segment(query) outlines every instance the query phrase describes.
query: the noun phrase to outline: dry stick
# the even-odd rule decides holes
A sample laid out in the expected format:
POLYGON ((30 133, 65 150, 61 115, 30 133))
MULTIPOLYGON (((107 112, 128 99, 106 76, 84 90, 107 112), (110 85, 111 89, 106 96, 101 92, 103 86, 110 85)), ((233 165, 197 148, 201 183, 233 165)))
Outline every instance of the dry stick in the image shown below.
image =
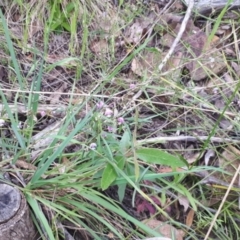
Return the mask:
POLYGON ((192 136, 167 136, 165 137, 157 137, 146 139, 136 141, 137 144, 140 145, 152 143, 162 143, 172 141, 203 141, 208 140, 208 139, 212 142, 222 143, 226 142, 235 143, 240 143, 240 139, 238 140, 233 139, 229 138, 212 137, 209 139, 209 136, 196 136, 198 137, 192 136))
MULTIPOLYGON (((67 107, 66 105, 62 105, 58 104, 59 105, 53 105, 39 104, 38 107, 37 111, 38 113, 43 111, 48 113, 49 112, 51 113, 59 109, 60 111, 61 109, 64 113, 67 109, 67 107)), ((20 103, 16 103, 18 104, 8 104, 8 106, 10 109, 10 110, 15 112, 15 111, 20 114, 27 114, 29 111, 28 107, 27 107, 20 103)), ((5 109, 5 108, 4 104, 0 104, 0 112, 4 111, 5 109)), ((54 92, 53 94, 55 94, 54 92)))
POLYGON ((182 36, 186 28, 187 23, 191 15, 192 10, 194 5, 194 0, 189 0, 189 4, 185 15, 183 20, 179 31, 177 36, 174 41, 170 49, 165 57, 161 63, 158 68, 160 72, 163 68, 174 52, 175 49, 181 39, 182 36))
MULTIPOLYGON (((44 94, 52 94, 57 95, 55 94, 64 95, 69 95, 69 93, 67 92, 48 92, 36 91, 24 90, 14 89, 10 89, 0 88, 0 90, 6 92, 10 92, 19 93, 19 92, 23 93, 27 93, 44 94)), ((91 97, 91 96, 93 97, 106 98, 110 96, 108 95, 93 94, 89 93, 70 93, 74 96, 75 96, 91 97)), ((119 97, 111 97, 114 99, 119 99, 119 97)))
POLYGON ((240 171, 240 163, 238 167, 238 168, 230 184, 220 205, 217 212, 216 213, 212 222, 211 223, 211 224, 205 237, 204 240, 207 240, 215 223, 219 214, 220 214, 220 212, 223 206, 230 191, 240 171))

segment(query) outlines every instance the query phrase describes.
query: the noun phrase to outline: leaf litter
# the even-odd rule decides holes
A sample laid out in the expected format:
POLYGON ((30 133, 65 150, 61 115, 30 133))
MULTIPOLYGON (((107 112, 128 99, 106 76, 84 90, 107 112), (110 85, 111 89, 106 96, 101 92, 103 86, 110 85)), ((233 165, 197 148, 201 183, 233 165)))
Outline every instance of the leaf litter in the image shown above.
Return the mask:
MULTIPOLYGON (((240 107, 238 93, 231 99, 237 85, 240 69, 238 61, 232 60, 238 58, 235 47, 234 27, 229 24, 221 24, 210 43, 208 31, 213 31, 212 26, 207 25, 206 20, 202 21, 190 18, 182 37, 174 52, 160 73, 157 68, 167 54, 180 29, 183 17, 179 12, 187 9, 180 1, 176 1, 171 7, 164 10, 163 0, 158 4, 153 1, 145 13, 140 16, 135 15, 130 23, 121 18, 121 10, 113 6, 108 10, 100 11, 92 25, 88 26, 91 33, 88 46, 91 52, 82 62, 82 72, 76 84, 76 93, 91 93, 100 82, 104 82, 103 72, 116 67, 142 44, 146 44, 145 48, 136 54, 102 90, 101 94, 111 99, 112 103, 118 110, 117 117, 127 116, 131 119, 134 115, 130 108, 124 109, 123 105, 130 102, 143 85, 145 90, 135 99, 134 103, 139 104, 138 109, 139 116, 142 120, 147 118, 147 121, 139 121, 137 128, 137 140, 155 137, 176 136, 176 141, 168 141, 153 145, 173 155, 176 162, 166 163, 155 154, 149 159, 137 157, 154 170, 160 174, 182 171, 185 165, 181 160, 181 156, 190 165, 214 166, 222 170, 216 173, 210 171, 206 174, 212 174, 214 181, 229 184, 236 168, 235 162, 238 158, 239 153, 238 146, 232 145, 224 146, 224 141, 220 143, 209 142, 208 146, 202 149, 203 141, 197 139, 197 137, 208 136, 215 127, 214 136, 221 138, 228 136, 235 138, 239 136, 239 130, 236 129, 240 107), (177 136, 197 136, 195 140, 178 141, 177 136), (111 88, 119 89, 119 93, 114 93, 118 100, 112 99, 111 88), (113 61, 109 58, 111 54, 115 56, 113 61), (169 168, 158 170, 165 166, 172 166, 169 168), (220 117, 219 125, 214 126, 220 117), (227 110, 221 115, 227 105, 227 110), (119 88, 118 82, 122 82, 119 88), (228 166, 230 161, 232 165, 228 166)), ((51 34, 49 42, 49 51, 44 59, 51 70, 43 73, 43 80, 41 88, 41 104, 58 106, 67 102, 73 104, 83 102, 85 98, 79 97, 70 99, 71 87, 75 81, 78 63, 74 60, 61 62, 71 57, 70 42, 71 37, 69 33, 64 32, 60 34, 51 34), (58 61, 63 63, 54 67, 58 61)), ((166 220, 152 203, 138 195, 135 200, 135 207, 132 203, 133 190, 128 186, 123 201, 120 206, 137 219, 146 220, 154 214, 158 219, 150 219, 151 227, 158 228, 160 233, 167 237, 171 237, 170 233, 174 232, 179 239, 183 239, 183 234, 165 222, 166 220)), ((27 76, 29 90, 35 72, 39 71, 39 66, 32 70, 33 56, 32 48, 36 47, 39 53, 43 53, 43 23, 36 18, 31 21, 28 38, 21 50, 17 50, 23 74, 27 76)), ((186 226, 193 226, 196 215, 193 211, 186 195, 176 195, 168 192, 165 197, 169 198, 168 215, 174 218, 177 210, 183 214, 179 221, 185 223, 184 217, 186 217, 186 226)), ((38 111, 36 117, 38 124, 35 130, 36 135, 49 125, 63 117, 54 115, 51 110, 43 118, 49 117, 47 121, 42 121, 43 111, 38 111)), ((2 89, 8 89, 12 73, 6 71, 7 64, 2 64, 0 71, 2 89)), ((159 198, 159 192, 152 192, 147 188, 141 187, 157 206, 164 209, 166 207, 159 198)), ((8 24, 13 38, 22 39, 24 35, 21 24, 8 24)), ((116 187, 111 187, 104 192, 115 200, 119 199, 116 187)), ((6 92, 7 97, 10 102, 14 102, 18 86, 12 86, 13 92, 6 92)), ((16 23, 21 21, 21 14, 16 11, 15 15, 8 12, 10 18, 16 23)), ((85 44, 81 38, 83 31, 80 26, 77 33, 80 44, 85 44)), ((17 107, 14 111, 25 122, 27 113, 19 113, 17 107)), ((7 54, 1 49, 1 55, 8 60, 7 54)), ((40 61, 44 57, 37 53, 36 59, 40 61)), ((85 107, 87 110, 97 102, 96 101, 85 107)), ((136 4, 130 4, 130 9, 136 9, 136 4)), ((1 118, 9 118, 6 113, 1 118)), ((18 168, 26 168, 22 163, 18 168)), ((174 180, 168 176, 167 181, 174 180)), ((74 149, 73 144, 68 149, 74 149)), ((147 185, 152 186, 151 180, 147 185)), ((235 187, 239 187, 236 180, 235 187)), ((205 181, 207 187, 209 182, 205 181)))

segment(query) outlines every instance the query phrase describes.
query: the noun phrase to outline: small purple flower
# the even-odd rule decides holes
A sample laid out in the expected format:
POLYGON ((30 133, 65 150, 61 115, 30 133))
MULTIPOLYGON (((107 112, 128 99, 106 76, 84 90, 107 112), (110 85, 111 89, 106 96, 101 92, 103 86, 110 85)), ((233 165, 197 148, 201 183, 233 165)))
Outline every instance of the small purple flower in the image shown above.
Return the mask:
POLYGON ((118 125, 121 125, 125 122, 123 117, 120 117, 117 119, 118 125))
POLYGON ((104 103, 105 102, 101 101, 96 104, 97 108, 98 109, 102 109, 104 105, 104 103))
POLYGON ((108 132, 114 132, 115 130, 112 126, 108 126, 107 128, 108 132))
POLYGON ((41 111, 40 113, 41 117, 42 117, 46 116, 46 112, 45 111, 41 111))
POLYGON ((104 115, 108 117, 111 117, 113 113, 113 112, 110 108, 106 108, 105 113, 104 115))
POLYGON ((97 148, 97 144, 95 143, 91 143, 89 146, 89 147, 91 150, 95 150, 97 148))
POLYGON ((131 83, 130 85, 130 89, 133 89, 137 86, 135 84, 131 83))

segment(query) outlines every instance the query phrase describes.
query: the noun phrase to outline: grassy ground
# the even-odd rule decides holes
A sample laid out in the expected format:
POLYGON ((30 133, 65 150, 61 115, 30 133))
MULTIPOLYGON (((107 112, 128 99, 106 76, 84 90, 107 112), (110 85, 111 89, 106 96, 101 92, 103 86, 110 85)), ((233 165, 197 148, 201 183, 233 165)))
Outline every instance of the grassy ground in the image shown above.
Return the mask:
POLYGON ((5 175, 9 173, 9 180, 23 192, 31 208, 33 218, 42 239, 142 239, 165 236, 174 239, 239 239, 239 232, 238 181, 231 182, 234 175, 238 176, 239 138, 239 25, 239 13, 223 9, 221 13, 210 16, 200 16, 193 12, 183 35, 167 63, 160 67, 178 33, 187 8, 179 1, 160 2, 152 1, 78 1, 74 0, 28 1, 17 0, 1 5, 1 23, 0 27, 1 47, 0 71, 1 117, 1 179, 7 181, 5 175), (198 37, 188 37, 199 31, 198 37))

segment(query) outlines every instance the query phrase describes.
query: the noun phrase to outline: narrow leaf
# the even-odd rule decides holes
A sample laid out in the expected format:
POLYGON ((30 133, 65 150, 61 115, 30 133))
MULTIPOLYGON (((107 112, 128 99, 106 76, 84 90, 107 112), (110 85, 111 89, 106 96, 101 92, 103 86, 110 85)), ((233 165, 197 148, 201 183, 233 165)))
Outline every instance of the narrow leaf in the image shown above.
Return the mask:
POLYGON ((122 183, 124 184, 119 184, 118 187, 118 193, 119 201, 121 204, 123 200, 125 195, 125 192, 127 185, 126 183, 122 183))
POLYGON ((39 207, 38 202, 37 203, 36 199, 32 198, 32 196, 27 193, 26 196, 26 198, 34 213, 36 217, 44 228, 45 231, 49 240, 54 240, 55 238, 50 226, 45 216, 42 211, 39 207))
POLYGON ((135 151, 138 158, 148 163, 151 163, 164 165, 172 167, 182 167, 187 165, 184 161, 170 154, 159 149, 153 148, 142 148, 135 151))
POLYGON ((130 141, 130 135, 128 131, 125 131, 121 139, 119 144, 119 148, 122 154, 125 155, 131 144, 130 141))
POLYGON ((112 166, 109 162, 104 170, 101 181, 101 186, 102 190, 106 190, 116 178, 117 176, 117 174, 113 166, 112 166))

